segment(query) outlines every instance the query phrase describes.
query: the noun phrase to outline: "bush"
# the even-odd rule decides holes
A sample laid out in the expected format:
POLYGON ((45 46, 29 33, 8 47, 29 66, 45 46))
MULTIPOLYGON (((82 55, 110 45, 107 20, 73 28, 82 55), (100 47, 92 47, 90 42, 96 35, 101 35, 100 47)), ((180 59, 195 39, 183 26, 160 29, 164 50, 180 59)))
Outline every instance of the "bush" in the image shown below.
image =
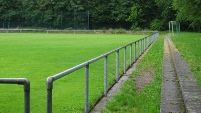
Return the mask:
POLYGON ((158 19, 156 19, 152 21, 150 25, 151 30, 164 30, 163 23, 164 22, 158 19))

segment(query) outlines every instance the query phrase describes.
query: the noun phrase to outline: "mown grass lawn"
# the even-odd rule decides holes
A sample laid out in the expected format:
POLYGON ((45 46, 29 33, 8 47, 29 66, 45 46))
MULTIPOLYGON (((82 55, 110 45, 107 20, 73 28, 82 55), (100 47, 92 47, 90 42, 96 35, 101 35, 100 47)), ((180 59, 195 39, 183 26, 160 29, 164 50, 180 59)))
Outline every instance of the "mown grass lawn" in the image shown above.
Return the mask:
MULTIPOLYGON (((26 33, 22 34, 9 33, 0 34, 0 78, 26 78, 30 80, 31 84, 31 113, 42 113, 46 112, 46 78, 53 75, 65 70, 78 64, 105 53, 143 37, 146 35, 123 35, 89 34, 30 34, 26 33)), ((84 108, 84 69, 81 70, 59 80, 54 83, 53 96, 53 113, 64 112, 82 112, 84 108)), ((19 113, 23 112, 23 87, 18 85, 0 84, 1 93, 0 94, 0 113, 19 113)), ((89 104, 92 105, 95 99, 97 99, 103 92, 103 60, 102 60, 90 65, 90 94, 89 104)), ((109 68, 111 67, 116 68, 112 65, 114 65, 115 59, 115 55, 109 57, 109 68)), ((113 74, 116 72, 109 72, 109 74, 113 74)))
POLYGON ((139 63, 136 70, 130 77, 128 81, 126 81, 122 87, 121 92, 114 97, 114 99, 109 102, 106 107, 107 108, 102 111, 104 113, 152 113, 159 113, 160 111, 161 88, 162 78, 161 80, 162 72, 163 48, 164 36, 165 35, 161 34, 154 44, 153 44, 148 52, 142 59, 139 63), (135 77, 140 76, 138 75, 143 75, 143 73, 148 73, 152 75, 153 79, 151 83, 146 85, 146 87, 142 89, 138 89, 136 88, 135 77))
POLYGON ((180 52, 182 56, 189 65, 191 70, 198 81, 198 82, 201 87, 201 33, 193 33, 187 32, 183 32, 178 35, 172 36, 172 38, 171 38, 174 43, 176 47, 180 52))

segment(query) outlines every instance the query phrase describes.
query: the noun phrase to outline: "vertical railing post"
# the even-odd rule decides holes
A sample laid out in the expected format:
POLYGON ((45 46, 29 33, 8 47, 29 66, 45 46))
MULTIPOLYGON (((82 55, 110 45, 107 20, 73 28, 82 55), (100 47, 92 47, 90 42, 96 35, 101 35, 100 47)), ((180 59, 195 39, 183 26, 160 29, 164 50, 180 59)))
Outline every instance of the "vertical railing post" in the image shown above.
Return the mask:
POLYGON ((86 65, 85 72, 85 113, 88 113, 88 100, 89 86, 89 65, 90 64, 86 65))
POLYGON ((116 55, 116 82, 118 82, 119 74, 119 50, 117 50, 116 55))
POLYGON ((136 49, 136 41, 135 43, 134 47, 135 45, 134 49, 135 55, 134 54, 135 57, 134 58, 136 62, 137 56, 136 52, 137 54, 136 49))
POLYGON ((27 79, 26 82, 24 85, 24 99, 25 97, 24 101, 25 111, 24 109, 25 113, 30 113, 30 83, 27 79))
POLYGON ((145 50, 145 38, 143 38, 143 53, 145 50))
POLYGON ((145 39, 145 49, 147 49, 147 36, 145 39))
POLYGON ((132 64, 132 43, 130 46, 130 67, 132 64))
POLYGON ((141 39, 141 54, 139 55, 142 55, 143 51, 143 39, 141 39))
POLYGON ((139 53, 138 57, 140 57, 141 53, 141 40, 139 40, 138 44, 139 42, 139 53))
POLYGON ((140 40, 138 40, 138 58, 139 58, 141 51, 140 44, 140 40))
POLYGON ((138 44, 139 45, 137 40, 136 45, 136 60, 138 58, 139 50, 138 44))
POLYGON ((146 49, 146 38, 144 38, 144 52, 146 49))
POLYGON ((47 80, 47 104, 46 108, 47 106, 46 110, 48 110, 45 112, 49 113, 52 113, 52 96, 53 82, 53 78, 52 77, 48 77, 47 80))
POLYGON ((124 75, 126 72, 126 47, 124 47, 124 75))
POLYGON ((107 86, 108 72, 108 56, 105 56, 104 63, 104 95, 107 96, 107 86))
POLYGON ((141 42, 142 40, 141 45, 142 43, 141 47, 142 45, 142 52, 141 55, 144 51, 143 48, 144 50, 143 45, 143 43, 144 38, 142 38, 141 42))

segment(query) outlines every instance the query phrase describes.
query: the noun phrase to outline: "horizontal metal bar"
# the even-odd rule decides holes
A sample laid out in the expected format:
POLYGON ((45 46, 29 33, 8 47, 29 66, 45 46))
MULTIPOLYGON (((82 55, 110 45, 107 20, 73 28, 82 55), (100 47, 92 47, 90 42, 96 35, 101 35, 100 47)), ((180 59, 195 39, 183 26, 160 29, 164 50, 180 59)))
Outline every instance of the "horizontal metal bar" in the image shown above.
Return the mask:
POLYGON ((71 73, 79 69, 84 67, 90 63, 87 62, 83 62, 85 63, 80 64, 69 69, 57 74, 53 76, 52 77, 53 81, 54 81, 60 78, 65 76, 66 75, 71 73))
POLYGON ((0 78, 0 84, 16 84, 25 85, 25 86, 24 90, 27 91, 31 90, 30 89, 30 84, 29 80, 28 80, 25 78, 0 78))

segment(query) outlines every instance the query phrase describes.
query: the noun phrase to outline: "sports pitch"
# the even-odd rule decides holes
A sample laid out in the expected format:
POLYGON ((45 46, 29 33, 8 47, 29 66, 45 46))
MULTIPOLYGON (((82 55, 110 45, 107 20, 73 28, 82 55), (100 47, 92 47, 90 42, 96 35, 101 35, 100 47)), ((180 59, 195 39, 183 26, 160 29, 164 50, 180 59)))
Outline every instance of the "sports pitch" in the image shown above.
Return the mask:
MULTIPOLYGON (((0 35, 0 78, 26 78, 30 80, 31 86, 31 104, 31 112, 35 113, 40 112, 46 112, 46 81, 47 77, 54 75, 60 72, 93 58, 139 39, 144 37, 147 35, 129 35, 97 34, 55 34, 25 33, 21 34, 15 33, 5 33, 0 35)), ((84 68, 68 76, 63 78, 57 82, 57 80, 54 84, 53 93, 53 112, 82 112, 84 109, 84 68)), ((18 85, 0 84, 1 93, 0 94, 0 112, 22 112, 24 108, 23 95, 23 87, 18 85)), ((89 76, 90 80, 89 85, 89 105, 91 106, 98 97, 103 94, 103 65, 104 61, 101 60, 89 66, 91 70, 89 76)), ((109 72, 109 77, 111 83, 115 72, 114 61, 115 63, 115 54, 109 57, 109 68, 111 68, 109 72)), ((119 58, 123 60, 123 55, 119 58)))

